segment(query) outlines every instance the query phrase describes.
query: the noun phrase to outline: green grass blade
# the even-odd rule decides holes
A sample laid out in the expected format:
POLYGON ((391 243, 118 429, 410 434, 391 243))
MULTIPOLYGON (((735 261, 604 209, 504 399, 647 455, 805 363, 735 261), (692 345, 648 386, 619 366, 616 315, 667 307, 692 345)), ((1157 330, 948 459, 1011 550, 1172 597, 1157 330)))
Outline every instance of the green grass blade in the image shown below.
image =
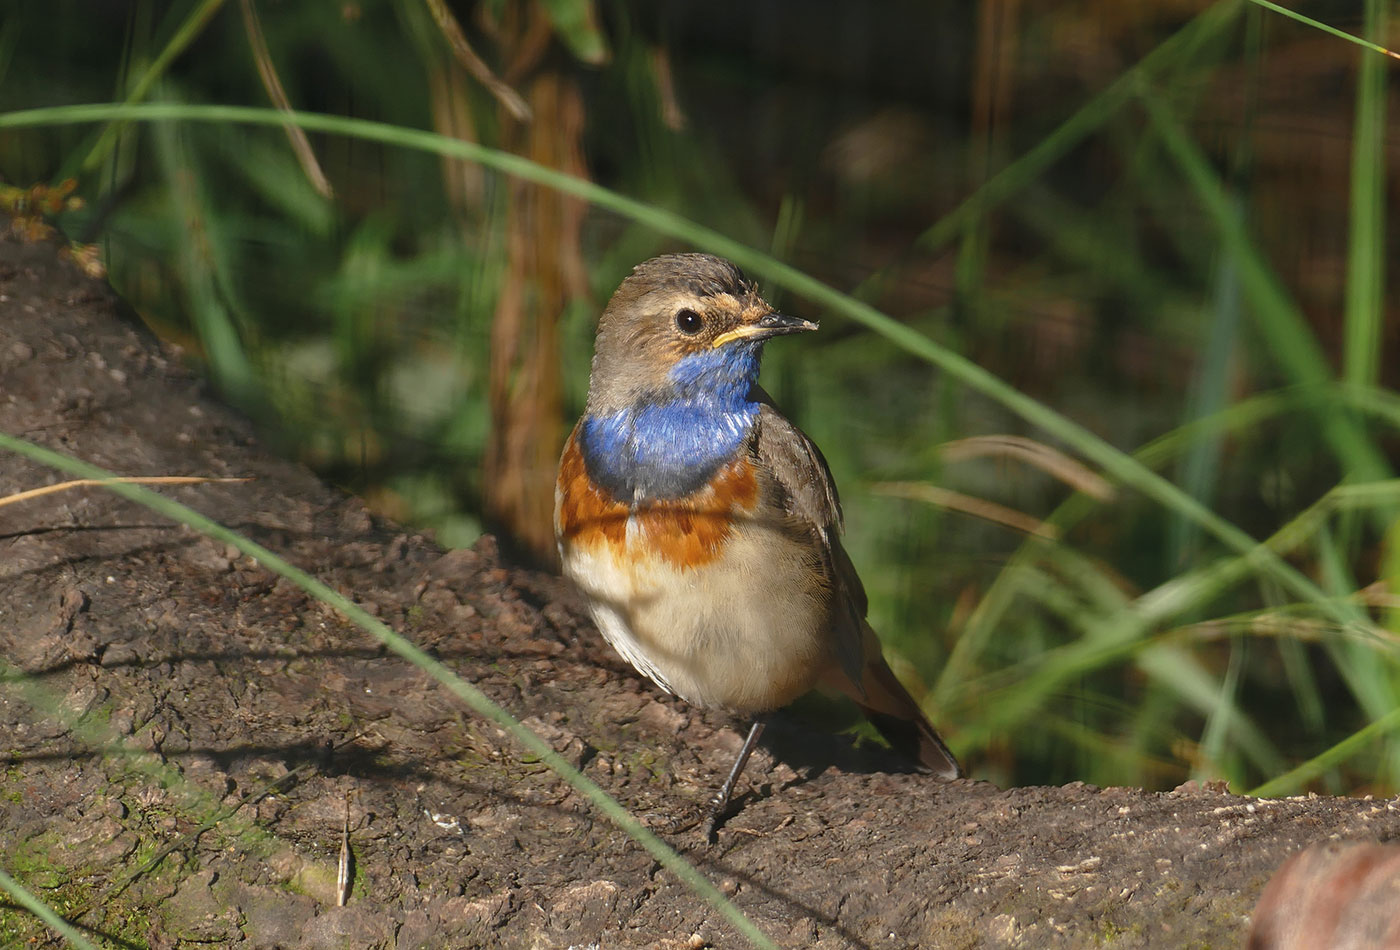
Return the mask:
MULTIPOLYGON (((1267 0, 1250 0, 1260 7, 1282 15, 1346 41, 1360 46, 1370 51, 1394 58, 1400 58, 1400 55, 1374 42, 1354 35, 1267 0)), ((1383 7, 1383 0, 1367 0, 1369 10, 1383 7)), ((1381 32, 1367 30, 1371 36, 1384 36, 1381 32)))
MULTIPOLYGON (((1383 342, 1386 195, 1385 182, 1385 134, 1387 63, 1379 57, 1363 54, 1359 67, 1351 160, 1350 207, 1350 226, 1347 268, 1343 380, 1357 386, 1377 383, 1383 342)), ((1367 35, 1376 39, 1385 35, 1388 4, 1382 0, 1366 0, 1367 35)))
MULTIPOLYGON (((110 483, 106 489, 141 504, 166 517, 231 546, 336 610, 448 690, 467 706, 508 733, 528 753, 551 768, 652 855, 660 863, 718 911, 755 946, 771 950, 777 948, 748 918, 693 866, 641 824, 603 790, 554 751, 552 747, 477 689, 346 597, 264 547, 180 503, 136 484, 110 483)), ((114 474, 77 459, 0 432, 0 448, 79 477, 106 479, 114 474)))
MULTIPOLYGON (((1210 308, 1191 381, 1186 412, 1189 419, 1208 417, 1229 405, 1232 370, 1241 341, 1242 297, 1237 262, 1228 254, 1213 266, 1210 308)), ((1254 158, 1249 143, 1257 110, 1262 40, 1257 10, 1246 16, 1245 56, 1247 64, 1242 142, 1231 157, 1230 178, 1231 200, 1240 216, 1244 215, 1246 199, 1238 184, 1248 178, 1254 158)), ((1207 505, 1212 504, 1219 481, 1223 439, 1219 436, 1200 439, 1191 444, 1179 468, 1179 479, 1184 490, 1207 505)), ((1199 540, 1199 527, 1175 515, 1169 523, 1167 570, 1192 562, 1199 540)), ((1189 238, 1178 228, 1178 243, 1189 238)), ((1155 183, 1145 186, 1151 194, 1158 190, 1155 183)))
POLYGON ((225 223, 211 207, 202 185, 208 178, 197 173, 198 163, 184 139, 183 129, 172 123, 155 123, 153 137, 156 162, 165 177, 171 199, 166 210, 171 231, 189 236, 178 244, 174 262, 186 292, 185 304, 197 329, 214 381, 231 399, 245 406, 256 405, 260 387, 230 306, 232 283, 228 276, 228 255, 224 233, 225 223))
MULTIPOLYGON (((1348 689, 1371 722, 1381 719, 1390 711, 1400 706, 1400 680, 1395 662, 1378 662, 1377 652, 1371 644, 1329 639, 1325 645, 1335 667, 1342 675, 1348 689)), ((1348 594, 1358 588, 1351 566, 1333 532, 1324 524, 1318 532, 1314 547, 1320 575, 1326 588, 1337 594, 1348 594)), ((1336 508, 1345 515, 1353 510, 1348 503, 1356 501, 1358 490, 1384 490, 1386 484, 1372 486, 1348 485, 1335 490, 1336 508)), ((1389 764, 1391 784, 1400 784, 1400 760, 1392 760, 1389 764)), ((1396 481, 1389 485, 1397 488, 1396 481)))
MULTIPOLYGON (((974 659, 956 649, 934 691, 930 702, 940 707, 955 706, 973 696, 982 711, 975 726, 962 734, 959 739, 973 748, 1002 731, 1019 727, 1072 681, 1092 671, 1150 650, 1157 641, 1148 634, 1171 623, 1175 617, 1197 611, 1255 572, 1250 557, 1226 558, 1176 577, 1122 605, 1114 614, 1090 618, 1085 610, 1078 621, 1080 628, 1097 632, 975 680, 970 677, 974 659)), ((1338 486, 1263 542, 1276 555, 1289 553, 1316 535, 1329 516, 1342 511, 1371 508, 1400 501, 1400 478, 1379 483, 1338 486)), ((1045 588, 1034 559, 1052 548, 1038 539, 1027 543, 993 584, 978 610, 990 614, 969 623, 970 630, 980 625, 995 627, 999 619, 997 612, 1019 596, 1042 600, 1045 588)), ((1345 624, 1326 640, 1356 651, 1377 666, 1378 651, 1393 659, 1400 651, 1395 639, 1372 627, 1345 624)), ((1205 687, 1200 676, 1168 675, 1181 669, 1163 672, 1164 679, 1189 687, 1177 691, 1204 711, 1219 697, 1214 687, 1205 687)), ((1249 740, 1256 762, 1266 769, 1273 754, 1245 722, 1234 733, 1249 740)), ((1363 702, 1372 686, 1360 673, 1346 677, 1354 695, 1363 702)), ((1060 562, 1073 561, 1072 553, 1056 547, 1052 555, 1060 562)), ((1354 608, 1348 597, 1337 597, 1332 602, 1354 608)))
MULTIPOLYGON (((1022 591, 1027 569, 1051 549, 1042 539, 1028 538, 1008 561, 980 601, 955 645, 929 695, 936 704, 951 704, 969 682, 977 666, 977 658, 984 654, 1022 591)), ((1299 387, 1256 395, 1162 435, 1133 453, 1139 463, 1154 469, 1165 466, 1201 439, 1224 438, 1306 410, 1307 405, 1319 397, 1313 388, 1299 387)), ((1151 624, 1161 624, 1201 607, 1250 575, 1249 563, 1236 557, 1180 575, 1139 597, 1139 607, 1151 624)), ((1400 396, 1381 389, 1334 386, 1329 397, 1400 430, 1400 396)), ((1334 499, 1328 496, 1292 519, 1264 543, 1282 555, 1294 549, 1315 531, 1334 499)), ((1365 508, 1371 501, 1400 503, 1400 482, 1380 483, 1379 487, 1359 485, 1333 490, 1353 504, 1365 508)), ((1045 520, 1065 534, 1094 504, 1086 496, 1076 495, 1067 500, 1045 520)))
MULTIPOLYGON (((1245 224, 1199 146, 1191 139, 1163 100, 1144 86, 1140 97, 1153 126, 1216 225, 1227 253, 1233 258, 1260 331, 1280 366, 1296 384, 1329 383, 1334 376, 1302 313, 1285 290, 1251 238, 1245 224)), ((1319 415, 1324 437, 1330 442, 1344 468, 1358 480, 1369 481, 1385 478, 1391 472, 1386 461, 1349 413, 1342 412, 1333 400, 1323 398, 1312 407, 1319 415)))
POLYGON ((1320 733, 1326 725, 1326 709, 1317 678, 1303 645, 1294 637, 1279 640, 1278 650, 1300 718, 1306 727, 1315 733, 1320 733))
POLYGON ((1203 12, 1082 106, 1053 132, 991 178, 980 188, 921 235, 916 242, 917 247, 928 252, 943 247, 993 208, 1013 196, 1104 124, 1134 97, 1137 84, 1188 55, 1202 42, 1227 26, 1237 15, 1242 5, 1238 0, 1223 0, 1203 12))
MULTIPOLYGON (((1230 748, 1229 738, 1235 723, 1235 714, 1240 711, 1236 700, 1239 694, 1241 676, 1249 646, 1244 636, 1231 636, 1229 655, 1224 676, 1220 680, 1218 694, 1206 712, 1205 723, 1199 742, 1199 754, 1192 770, 1192 779, 1207 780, 1224 774, 1230 780, 1226 764, 1230 748)), ((1273 754, 1274 761, 1281 767, 1283 760, 1270 742, 1267 747, 1273 754)), ((1278 768, 1264 771, 1264 774, 1277 774, 1278 768)))
MULTIPOLYGON (((165 73, 170 64, 196 39, 223 4, 223 0, 201 0, 175 32, 171 39, 137 81, 126 99, 127 104, 138 103, 145 99, 155 84, 165 73)), ((90 172, 98 168, 106 158, 125 124, 124 120, 116 119, 105 128, 91 151, 80 166, 84 172, 90 172)))
POLYGON ((594 65, 602 64, 609 58, 609 50, 607 41, 597 22, 597 12, 593 0, 543 0, 542 5, 557 34, 581 61, 594 65))
POLYGON ((1400 728, 1400 708, 1396 708, 1381 718, 1369 724, 1317 756, 1287 772, 1249 791, 1248 795, 1264 798, 1281 796, 1298 790, 1308 783, 1356 755, 1371 743, 1400 728))
POLYGON ((1113 290, 1162 309, 1196 307, 1198 299, 1144 260, 1140 248, 1122 238, 1121 233, 1103 227, 1103 207, 1083 208, 1046 190, 1036 189, 1007 210, 1037 234, 1038 239, 1048 247, 1052 258, 1072 268, 1091 272, 1113 290))
POLYGON ((38 917, 49 927, 60 935, 72 946, 82 950, 96 950, 95 945, 90 942, 75 928, 63 920, 58 914, 2 870, 0 870, 0 890, 4 890, 20 905, 38 917))
MULTIPOLYGON (((985 653, 1019 594, 1020 580, 1028 566, 1050 549, 1043 540, 1031 537, 1026 539, 1000 572, 982 598, 952 650, 931 693, 937 700, 948 701, 974 673, 978 657, 985 653)), ((1249 398, 1210 416, 1193 421, 1161 436, 1136 451, 1133 458, 1146 467, 1159 469, 1184 452, 1197 440, 1222 437, 1258 426, 1270 420, 1296 411, 1304 397, 1298 390, 1287 393, 1267 393, 1249 398)), ((1089 511, 1093 503, 1086 495, 1072 495, 1044 520, 1064 534, 1089 511)), ((1400 427, 1400 399, 1396 399, 1395 409, 1400 427)))
POLYGON ((1262 774, 1277 774, 1283 767, 1285 761, 1264 733, 1237 704, 1227 676, 1225 682, 1218 682, 1215 676, 1204 668, 1196 657, 1173 644, 1159 642, 1146 647, 1135 656, 1138 668, 1170 690, 1207 719, 1207 747, 1212 728, 1220 728, 1234 740, 1234 745, 1249 758, 1262 774))

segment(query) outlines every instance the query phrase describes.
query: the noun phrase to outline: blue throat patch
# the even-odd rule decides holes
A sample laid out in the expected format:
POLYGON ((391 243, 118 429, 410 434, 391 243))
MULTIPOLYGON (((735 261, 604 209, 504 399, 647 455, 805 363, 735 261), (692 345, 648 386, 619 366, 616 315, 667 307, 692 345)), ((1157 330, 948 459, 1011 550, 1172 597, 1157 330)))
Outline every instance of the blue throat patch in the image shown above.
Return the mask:
POLYGON ((681 359, 667 376, 670 386, 643 402, 607 415, 585 416, 580 433, 580 445, 589 477, 619 501, 624 503, 681 498, 699 489, 745 445, 760 407, 748 397, 758 373, 761 343, 745 344, 741 342, 681 359))

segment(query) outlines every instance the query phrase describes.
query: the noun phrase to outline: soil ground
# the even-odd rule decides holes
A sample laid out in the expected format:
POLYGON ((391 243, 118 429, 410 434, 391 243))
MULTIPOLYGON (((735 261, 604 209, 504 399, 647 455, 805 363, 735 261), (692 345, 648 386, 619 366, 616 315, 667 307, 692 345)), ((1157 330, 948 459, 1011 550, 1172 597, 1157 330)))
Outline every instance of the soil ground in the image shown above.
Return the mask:
MULTIPOLYGON (((550 772, 374 640, 243 556, 104 491, 80 489, 0 509, 0 866, 106 946, 171 948, 734 947, 744 943, 726 923, 550 772), (355 872, 349 903, 337 907, 335 876, 347 814, 355 872)), ((1400 802, 1311 797, 1259 801, 1191 785, 1169 793, 1085 787, 999 789, 973 780, 941 785, 789 719, 780 720, 750 767, 740 809, 710 847, 694 829, 669 839, 780 946, 825 948, 1118 947, 1239 947, 1267 877, 1291 854, 1316 840, 1400 838, 1400 802)), ((260 448, 247 425, 130 318, 108 289, 57 258, 53 247, 0 240, 0 429, 128 475, 254 475, 253 482, 162 489, 310 570, 428 650, 532 727, 637 815, 663 817, 705 798, 722 778, 741 737, 724 717, 699 714, 640 681, 601 641, 563 581, 503 564, 490 540, 453 553, 368 514, 360 503, 260 448)), ((39 921, 6 902, 0 905, 0 947, 59 945, 39 921)), ((0 455, 0 495, 53 483, 64 477, 10 454, 0 455)))

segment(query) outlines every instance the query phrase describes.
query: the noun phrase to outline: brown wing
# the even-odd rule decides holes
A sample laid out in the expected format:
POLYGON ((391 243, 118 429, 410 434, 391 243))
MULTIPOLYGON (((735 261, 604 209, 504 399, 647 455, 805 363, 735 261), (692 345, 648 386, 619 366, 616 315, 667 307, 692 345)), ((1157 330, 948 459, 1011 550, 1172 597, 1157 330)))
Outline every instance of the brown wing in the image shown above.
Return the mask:
POLYGON ((774 477, 782 491, 787 514, 809 528, 819 549, 825 573, 833 594, 830 612, 832 651, 842 670, 859 690, 865 665, 864 624, 867 602, 865 591, 839 540, 842 515, 836 488, 824 458, 813 442, 774 407, 766 393, 759 390, 755 393, 761 403, 756 449, 759 461, 774 477))
POLYGON ((812 531, 833 595, 830 610, 831 647, 838 664, 824 681, 850 696, 893 747, 943 779, 959 778, 963 771, 918 704, 897 679, 884 660, 878 637, 865 620, 868 604, 865 590, 839 539, 842 517, 837 491, 824 458, 813 442, 774 407, 768 396, 760 389, 754 393, 761 404, 756 445, 759 462, 772 474, 784 494, 785 513, 812 531))

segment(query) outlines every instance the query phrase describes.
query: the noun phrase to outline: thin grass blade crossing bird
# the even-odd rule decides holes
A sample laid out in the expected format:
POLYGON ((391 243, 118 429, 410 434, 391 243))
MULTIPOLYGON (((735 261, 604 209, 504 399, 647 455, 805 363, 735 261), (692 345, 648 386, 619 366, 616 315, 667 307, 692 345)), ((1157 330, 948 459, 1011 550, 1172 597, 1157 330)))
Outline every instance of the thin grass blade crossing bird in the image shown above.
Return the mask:
POLYGON ((867 599, 861 583, 839 540, 841 512, 835 486, 818 447, 777 409, 757 383, 763 343, 776 336, 817 330, 817 323, 776 312, 732 263, 706 254, 675 254, 644 261, 621 283, 599 321, 586 409, 565 444, 556 485, 555 527, 565 573, 585 592, 602 635, 623 657, 662 688, 696 705, 748 716, 753 723, 733 768, 712 802, 705 835, 711 838, 768 715, 821 682, 849 694, 895 749, 942 779, 958 778, 962 770, 932 725, 884 661, 877 636, 866 621, 867 599))

